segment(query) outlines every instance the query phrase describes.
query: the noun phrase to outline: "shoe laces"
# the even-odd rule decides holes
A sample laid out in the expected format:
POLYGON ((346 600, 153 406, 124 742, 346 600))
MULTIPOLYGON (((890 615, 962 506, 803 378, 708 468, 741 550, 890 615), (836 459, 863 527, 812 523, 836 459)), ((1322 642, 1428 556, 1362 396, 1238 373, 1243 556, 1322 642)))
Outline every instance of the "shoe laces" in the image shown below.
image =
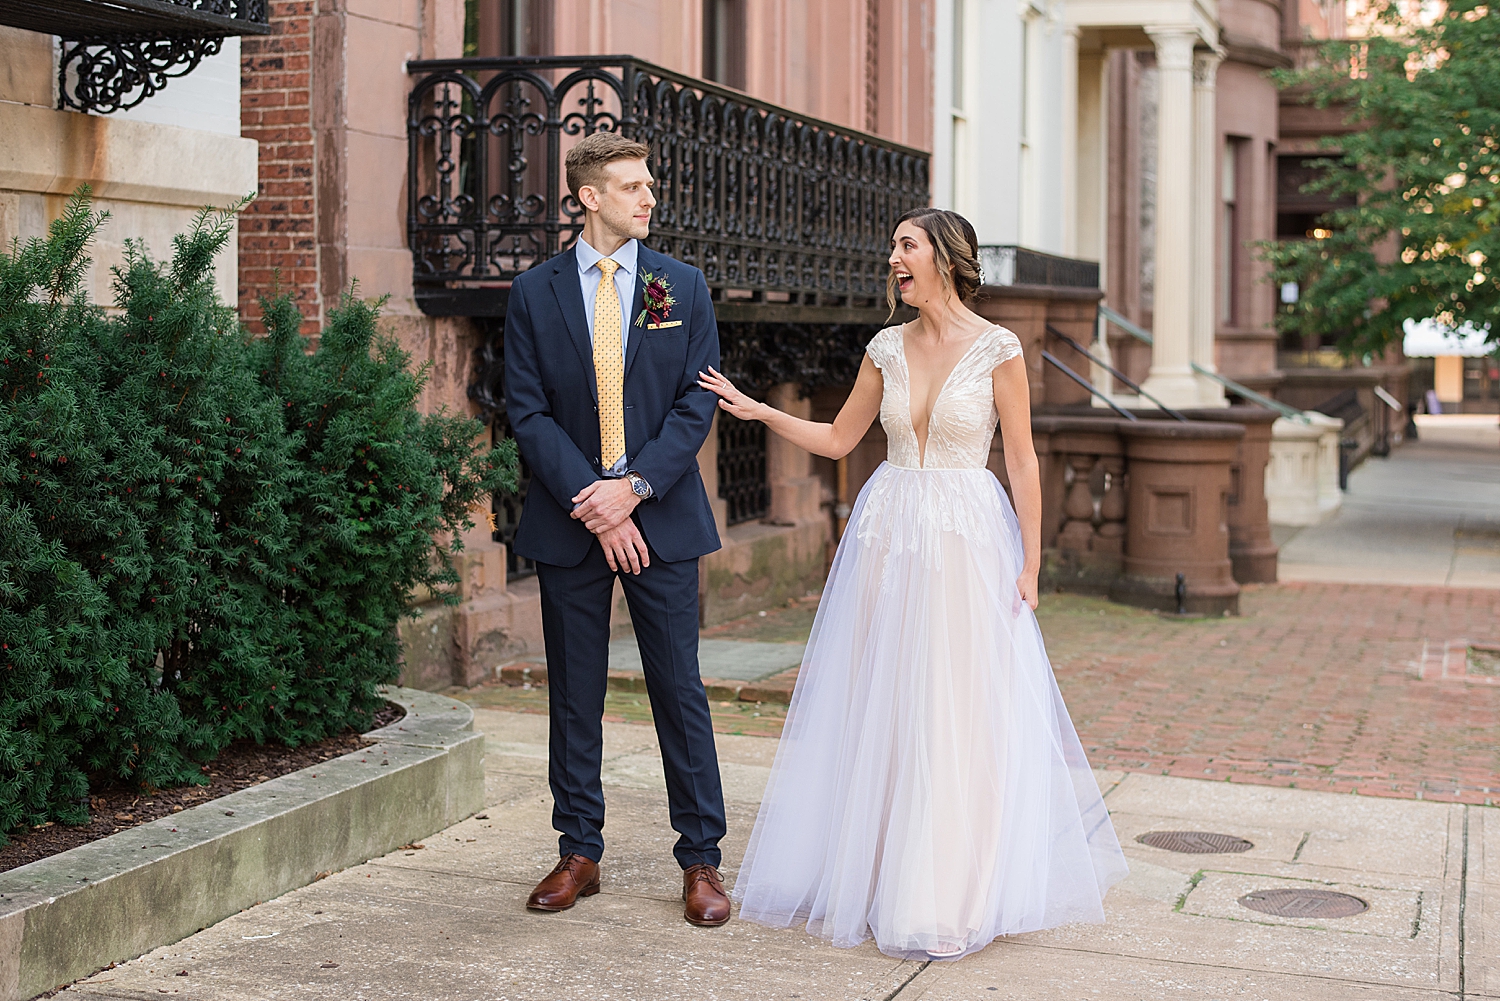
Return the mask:
POLYGON ((706 881, 716 888, 722 885, 722 879, 715 868, 706 864, 704 865, 696 866, 690 871, 689 884, 695 883, 699 881, 706 881))

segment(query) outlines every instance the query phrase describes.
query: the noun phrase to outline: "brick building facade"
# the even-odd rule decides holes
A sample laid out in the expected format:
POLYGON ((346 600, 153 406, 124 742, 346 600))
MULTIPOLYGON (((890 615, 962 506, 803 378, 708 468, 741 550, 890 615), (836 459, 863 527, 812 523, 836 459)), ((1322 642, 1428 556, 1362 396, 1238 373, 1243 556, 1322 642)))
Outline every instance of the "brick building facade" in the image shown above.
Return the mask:
POLYGON ((239 303, 242 319, 259 332, 260 299, 277 288, 292 291, 311 333, 318 330, 330 290, 320 284, 316 178, 316 144, 314 135, 312 51, 314 0, 270 0, 272 35, 245 39, 241 51, 241 134, 260 143, 257 198, 241 216, 239 244, 239 303))

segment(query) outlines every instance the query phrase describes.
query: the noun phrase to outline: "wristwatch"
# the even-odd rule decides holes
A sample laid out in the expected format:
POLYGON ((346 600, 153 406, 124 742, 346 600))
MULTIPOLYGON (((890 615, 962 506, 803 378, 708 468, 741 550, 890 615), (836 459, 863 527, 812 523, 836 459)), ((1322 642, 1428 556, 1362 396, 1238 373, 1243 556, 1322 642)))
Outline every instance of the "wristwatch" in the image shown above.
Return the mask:
POLYGON ((637 473, 633 471, 630 471, 625 474, 625 478, 629 483, 634 494, 641 499, 649 499, 652 495, 653 491, 649 483, 637 473))

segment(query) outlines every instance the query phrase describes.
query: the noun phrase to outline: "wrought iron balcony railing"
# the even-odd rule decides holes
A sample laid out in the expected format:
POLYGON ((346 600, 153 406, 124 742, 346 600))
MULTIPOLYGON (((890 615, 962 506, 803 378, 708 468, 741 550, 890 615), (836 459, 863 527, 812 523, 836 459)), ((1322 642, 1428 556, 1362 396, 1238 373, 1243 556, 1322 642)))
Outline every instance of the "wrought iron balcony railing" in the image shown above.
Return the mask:
POLYGON ((1099 263, 1047 254, 1014 245, 985 245, 980 247, 980 261, 984 284, 998 286, 1034 286, 1097 289, 1099 285, 1099 263))
POLYGON ((58 107, 105 114, 134 107, 160 91, 170 79, 187 75, 205 58, 220 53, 225 37, 269 33, 268 0, 0 0, 0 24, 62 37, 58 67, 58 107))
POLYGON ((658 200, 650 245, 702 269, 725 319, 825 320, 852 322, 883 316, 890 230, 900 213, 929 202, 927 153, 790 111, 627 56, 483 58, 412 62, 408 124, 408 236, 420 304, 429 314, 500 315, 511 278, 571 246, 582 226, 582 210, 564 184, 563 157, 569 144, 595 130, 617 130, 651 145, 658 200))

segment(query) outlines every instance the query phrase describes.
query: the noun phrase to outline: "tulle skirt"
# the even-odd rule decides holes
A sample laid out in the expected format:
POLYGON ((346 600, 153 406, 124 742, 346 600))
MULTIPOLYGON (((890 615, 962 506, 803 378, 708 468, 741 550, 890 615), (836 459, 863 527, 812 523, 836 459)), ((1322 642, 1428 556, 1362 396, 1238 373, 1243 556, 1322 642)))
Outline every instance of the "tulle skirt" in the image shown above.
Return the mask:
POLYGON ((1075 922, 1103 921, 1103 894, 1128 872, 1106 809, 1057 687, 1035 617, 1014 585, 1024 562, 1017 521, 1002 487, 987 469, 918 470, 882 464, 860 493, 825 587, 763 803, 733 893, 744 919, 780 928, 804 922, 808 931, 847 948, 873 937, 881 951, 903 959, 976 952, 997 937, 1075 922))

